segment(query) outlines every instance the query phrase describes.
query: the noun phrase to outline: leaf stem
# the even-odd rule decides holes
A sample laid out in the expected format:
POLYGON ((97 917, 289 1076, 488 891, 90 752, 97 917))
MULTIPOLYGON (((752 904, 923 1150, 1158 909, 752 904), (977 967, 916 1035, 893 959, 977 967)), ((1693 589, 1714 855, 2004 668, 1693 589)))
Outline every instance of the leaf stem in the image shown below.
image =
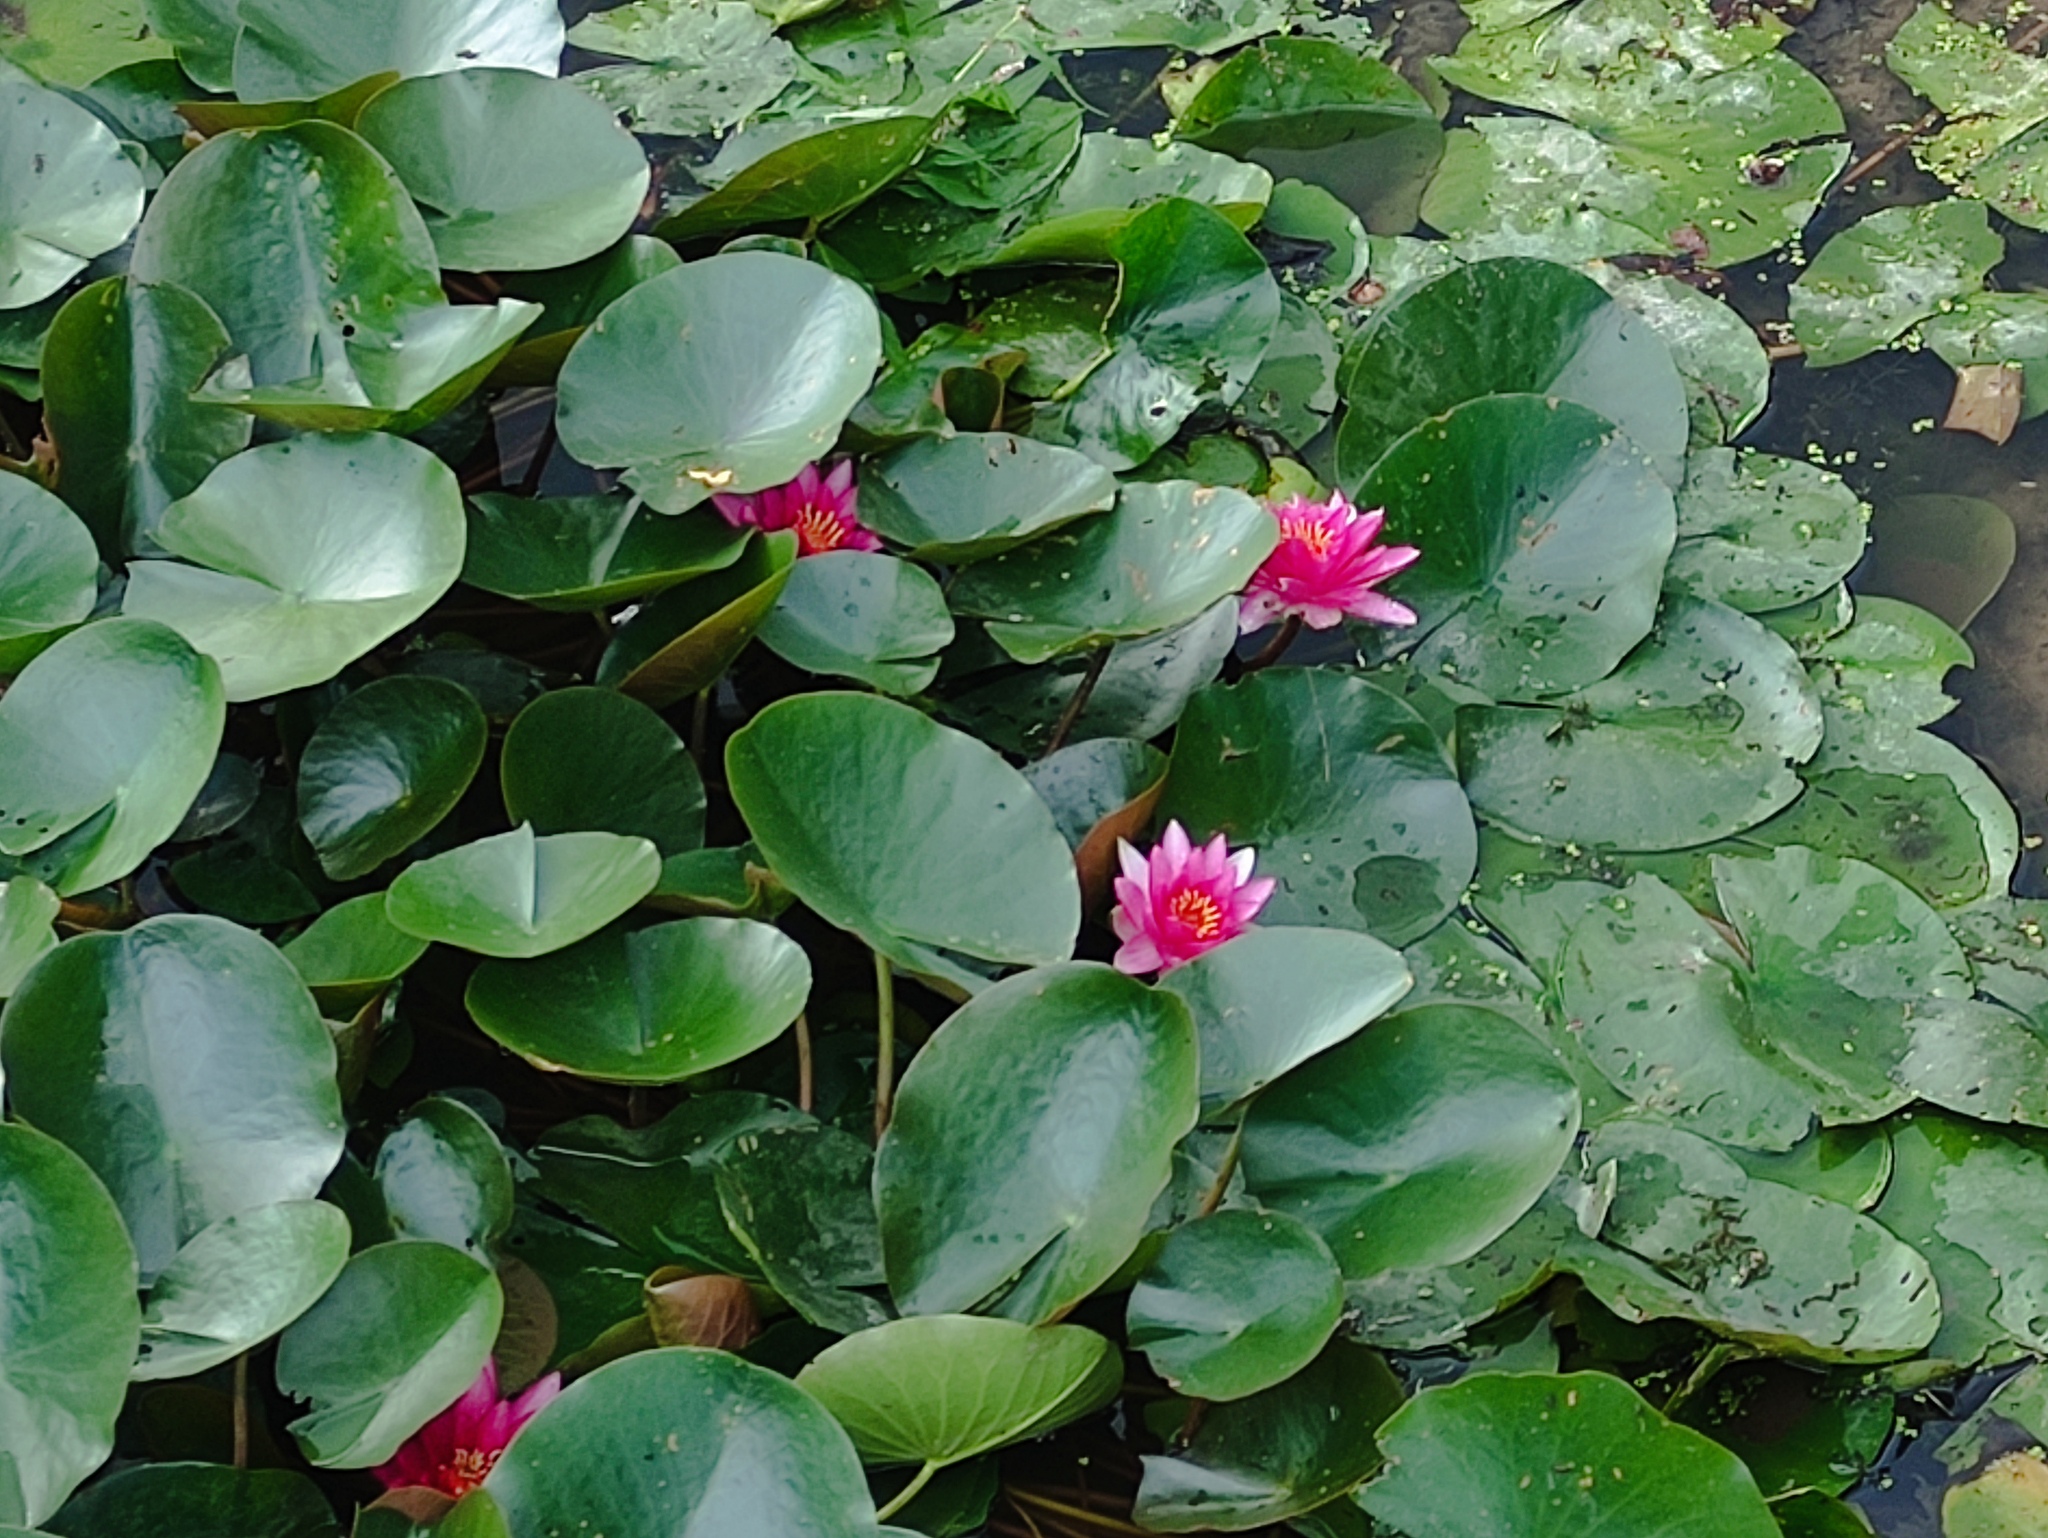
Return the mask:
POLYGON ((877 1520, 885 1521, 897 1514, 917 1496, 943 1466, 939 1462, 927 1461, 905 1487, 900 1492, 877 1511, 877 1520))
POLYGON ((708 740, 712 700, 716 685, 712 684, 699 691, 694 697, 689 745, 701 779, 704 773, 708 752, 708 740))
POLYGON ((1041 757, 1049 757, 1063 746, 1090 699, 1105 669, 1113 647, 1106 643, 1093 654, 1075 692, 1061 713, 1041 757))
POLYGON ((250 1440, 248 1362, 248 1352, 237 1354, 234 1362, 232 1410, 232 1466, 237 1470, 245 1470, 248 1466, 250 1440))
POLYGON ((1299 636, 1303 627, 1302 616, 1289 614, 1273 638, 1257 653, 1244 663, 1241 673, 1248 674, 1259 671, 1279 661, 1299 636))
POLYGON ((814 1100, 814 1068, 812 1039, 805 1012, 800 1011, 794 1025, 798 1062, 798 1109, 806 1113, 812 1112, 814 1100))
POLYGON ((1215 1179, 1196 1212, 1197 1219, 1212 1216, 1220 1207, 1226 1195, 1231 1180, 1236 1172, 1241 1159, 1243 1134, 1243 1124, 1241 1120, 1228 1145, 1215 1179))
POLYGON ((875 1136, 878 1144, 886 1130, 893 1110, 895 1062, 895 1007, 893 973, 888 959, 878 950, 873 952, 876 987, 878 1037, 875 1107, 875 1136))

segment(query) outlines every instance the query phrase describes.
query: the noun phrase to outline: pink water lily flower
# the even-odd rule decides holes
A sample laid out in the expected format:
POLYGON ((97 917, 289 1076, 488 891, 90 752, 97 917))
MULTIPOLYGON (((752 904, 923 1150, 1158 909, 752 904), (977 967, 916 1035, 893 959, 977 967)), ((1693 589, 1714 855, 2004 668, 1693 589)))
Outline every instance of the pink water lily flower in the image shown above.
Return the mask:
POLYGON ((853 463, 842 459, 823 477, 815 464, 805 466, 795 479, 779 487, 745 495, 715 494, 712 500, 723 517, 734 528, 756 528, 771 532, 793 528, 799 536, 798 556, 808 556, 842 550, 879 551, 881 540, 857 521, 853 463))
POLYGON ((1118 840, 1123 874, 1113 882, 1118 902, 1110 922, 1122 944, 1112 960, 1118 970, 1133 975, 1168 971, 1245 932, 1277 885, 1272 878, 1253 878, 1255 851, 1249 848, 1231 852, 1222 833, 1197 848, 1178 821, 1170 821, 1149 856, 1139 854, 1128 841, 1118 840))
POLYGON ((1323 504, 1298 495, 1271 510, 1280 528, 1279 544, 1248 583, 1240 608, 1240 633, 1249 633, 1280 619, 1298 617, 1312 630, 1330 629, 1347 616, 1387 625, 1414 625, 1418 616, 1408 607, 1374 591, 1380 582, 1412 565, 1421 554, 1415 547, 1374 545, 1385 521, 1385 510, 1360 511, 1340 492, 1333 492, 1323 504))
POLYGON ((454 1404, 434 1418, 404 1443, 391 1460, 373 1470, 387 1489, 424 1487, 458 1499, 481 1485, 517 1432, 562 1391, 560 1373, 549 1373, 512 1400, 500 1399, 495 1361, 490 1359, 475 1382, 454 1404))

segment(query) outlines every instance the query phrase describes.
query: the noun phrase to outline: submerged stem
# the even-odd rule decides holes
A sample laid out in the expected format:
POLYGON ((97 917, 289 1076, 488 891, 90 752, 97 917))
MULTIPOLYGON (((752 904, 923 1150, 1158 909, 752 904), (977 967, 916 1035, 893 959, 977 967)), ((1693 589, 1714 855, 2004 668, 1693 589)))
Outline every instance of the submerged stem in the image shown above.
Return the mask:
POLYGON ((936 1462, 927 1461, 905 1487, 900 1492, 877 1511, 877 1519, 885 1521, 894 1516, 914 1499, 940 1470, 942 1465, 936 1462))
POLYGON ((798 1110, 807 1113, 812 1112, 814 1097, 814 1077, 813 1046, 806 1013, 800 1011, 794 1025, 795 1036, 798 1058, 798 1110))
POLYGON ((1093 654, 1075 692, 1061 713, 1041 757, 1049 757, 1063 746, 1091 697, 1105 669, 1113 647, 1105 644, 1093 654))
POLYGON ((248 1355, 246 1351, 235 1357, 233 1375, 232 1423, 232 1466, 237 1470, 245 1470, 248 1466, 250 1440, 248 1355))
POLYGON ((1290 614, 1283 622, 1275 636, 1257 653, 1243 664, 1242 673, 1247 674, 1261 670, 1279 661, 1299 636, 1303 627, 1302 616, 1290 614))
POLYGON ((893 1109, 895 1057, 895 1016, 893 974, 889 960, 876 950, 873 955, 875 969, 878 1031, 878 1049, 875 1106, 875 1135, 878 1143, 885 1132, 893 1109))

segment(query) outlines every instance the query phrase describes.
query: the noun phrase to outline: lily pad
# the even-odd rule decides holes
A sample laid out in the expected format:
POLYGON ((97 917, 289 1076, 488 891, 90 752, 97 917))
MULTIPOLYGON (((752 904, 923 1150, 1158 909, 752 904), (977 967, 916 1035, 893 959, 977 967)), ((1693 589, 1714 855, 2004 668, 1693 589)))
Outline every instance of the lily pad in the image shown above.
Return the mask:
POLYGON ((1130 1343, 1145 1353, 1153 1368, 1178 1392, 1213 1401, 1238 1400, 1272 1387, 1310 1365, 1335 1329, 1343 1309, 1342 1278, 1328 1248, 1314 1232, 1282 1214, 1226 1209, 1176 1229, 1131 1290, 1127 1319, 1130 1343))
POLYGON ((435 75, 470 67, 508 67, 550 76, 557 74, 564 41, 563 22, 551 0, 266 0, 246 0, 237 11, 241 27, 234 50, 233 81, 235 95, 249 101, 314 98, 392 70, 404 77, 435 75))
POLYGON ((395 928, 386 917, 384 893, 374 892, 335 904, 281 949, 325 1009, 349 1011, 360 1007, 419 960, 429 943, 395 928))
POLYGON ((374 97, 356 121, 357 132, 390 163, 424 212, 442 267, 466 271, 536 270, 566 266, 603 252, 628 233, 648 192, 650 173, 646 155, 606 109, 574 84, 515 68, 469 68, 400 82, 374 97))
POLYGON ((113 133, 88 110, 0 60, 0 169, 0 310, 20 309, 55 295, 94 258, 123 244, 142 214, 144 179, 113 133))
POLYGON ((903 962, 934 946, 991 961, 1024 964, 1061 961, 1071 955, 1080 920, 1079 891, 1071 856, 1049 813, 1025 780, 992 749, 905 706, 865 695, 829 694, 787 698, 763 710, 727 744, 726 769, 734 800, 775 874, 820 916, 903 962))
POLYGON ((1280 882, 1262 914, 1269 922, 1367 931, 1392 946, 1426 935, 1454 907, 1476 865, 1476 835, 1469 807, 1434 733, 1413 709, 1365 678, 1321 669, 1274 668, 1230 686, 1212 686, 1194 695, 1180 726, 1159 814, 1182 821, 1197 838, 1220 832, 1258 851, 1259 869, 1280 882))
POLYGON ((706 800, 701 776, 680 738, 654 711, 632 699, 603 688, 571 688, 548 692, 523 710, 506 733, 499 767, 507 813, 514 821, 531 823, 538 834, 597 831, 648 839, 664 857, 703 846, 706 800))
POLYGON ((16 673, 63 634, 88 619, 97 600, 99 559, 90 531, 62 502, 27 478, 9 476, 0 486, 0 675, 16 673))
POLYGON ((1666 570, 1666 589, 1716 601, 1755 615, 1817 599, 1850 573, 1863 555, 1870 513, 1839 475, 1808 463, 1746 450, 1696 450, 1686 461, 1686 475, 1677 497, 1678 541, 1666 570))
POLYGON ((1386 540, 1421 547, 1423 559, 1393 580, 1392 590, 1421 617, 1416 632, 1398 632, 1388 644, 1412 647, 1411 665, 1502 700, 1533 698, 1603 679, 1652 628, 1662 576, 1676 538, 1675 504, 1652 459, 1601 416, 1570 402, 1533 395, 1501 395, 1472 400, 1418 426, 1386 452, 1354 492, 1359 505, 1387 508, 1386 540))
POLYGON ((939 582, 918 565, 876 552, 830 551, 799 561, 758 633, 764 647, 806 672, 849 677, 890 695, 922 693, 939 671, 938 652, 954 640, 954 624, 939 582))
POLYGON ((872 1329, 892 1317, 887 1305, 863 1289, 878 1288, 885 1280, 879 1229, 872 1193, 873 1151, 863 1140, 832 1126, 801 1122, 764 1128, 736 1139, 716 1160, 717 1203, 727 1227, 767 1281, 804 1320, 823 1329, 849 1334, 872 1329))
POLYGON ((781 120, 728 139, 706 174, 716 182, 714 190, 660 221, 655 235, 678 244, 761 226, 804 220, 821 221, 857 206, 901 175, 926 150, 935 120, 908 113, 860 116, 844 122, 781 120))
POLYGON ((810 965, 801 949, 772 927, 749 920, 703 917, 632 931, 611 930, 535 961, 489 961, 473 974, 465 999, 472 1015, 491 1037, 542 1067, 603 1081, 642 1084, 671 1084, 737 1060, 780 1036, 804 1006, 810 990, 810 965))
POLYGON ((240 703, 323 682, 426 612, 460 576, 466 534, 458 482, 445 463, 421 447, 383 434, 309 437, 252 449, 215 469, 198 490, 167 509, 154 537, 167 552, 184 560, 139 562, 131 566, 123 613, 166 624, 219 663, 228 699, 240 703))
POLYGON ((1291 1073, 1255 1100, 1245 1119, 1243 1153, 1247 1189, 1267 1206, 1302 1220, 1326 1240, 1347 1277, 1368 1277, 1385 1270, 1450 1265, 1469 1258, 1504 1233, 1533 1206, 1558 1172, 1580 1127, 1580 1102, 1571 1080, 1550 1050, 1508 1016, 1466 1005, 1431 1005, 1394 1016, 1291 1073))
POLYGON ((881 460, 862 476, 860 508, 863 519, 884 536, 906 546, 912 558, 965 564, 998 555, 1087 514, 1109 510, 1118 490, 1110 473, 1080 453, 1009 434, 993 433, 921 438, 881 460))
POLYGON ((381 1244, 356 1252, 321 1300, 282 1334, 277 1351, 276 1375, 279 1389, 311 1407, 289 1427, 302 1452, 317 1468, 371 1468, 390 1459, 407 1438, 470 1387, 488 1359, 503 1314, 503 1294, 492 1270, 448 1245, 415 1239, 381 1244))
POLYGON ((1181 1001, 1097 964, 1072 963, 1028 972, 988 988, 952 1016, 912 1062, 901 1084, 893 1120, 877 1151, 875 1190, 891 1291, 908 1314, 952 1313, 977 1307, 1030 1324, 1057 1318, 1115 1274, 1143 1235, 1152 1204, 1167 1184, 1173 1147, 1195 1124, 1198 1097, 1196 1039, 1181 1001), (1067 1151, 1055 1166, 1034 1161, 1029 1151, 1057 1144, 1067 1151))
POLYGON ((622 495, 529 500, 501 494, 486 494, 470 500, 466 560, 461 579, 470 586, 552 610, 575 612, 642 597, 731 565, 741 557, 748 535, 711 516, 669 518, 635 505, 635 499, 622 495))
POLYGON ((1607 1374, 1480 1374, 1422 1392, 1380 1430, 1390 1468, 1358 1497, 1368 1513, 1418 1538, 1465 1538, 1485 1523, 1526 1538, 1559 1538, 1586 1533, 1619 1518, 1635 1530, 1668 1538, 1779 1538, 1777 1525, 1741 1460, 1700 1433, 1665 1420, 1627 1383, 1607 1374))
POLYGON ((395 1238, 435 1240, 492 1265, 495 1245, 511 1225, 514 1197, 511 1168, 497 1135, 475 1109, 449 1097, 433 1096, 419 1104, 383 1139, 372 1172, 395 1238))
POLYGON ((634 287, 604 311, 573 347, 561 372, 558 423, 564 448, 593 468, 621 468, 624 481, 660 512, 682 513, 717 492, 746 493, 786 483, 830 448, 844 421, 867 390, 883 355, 875 304, 859 286, 821 267, 781 253, 757 250, 728 253, 688 264, 634 287))
MULTIPOLYGON (((238 1538, 342 1538, 333 1510, 320 1488, 302 1474, 282 1469, 245 1470, 194 1461, 129 1466, 94 1482, 64 1505, 47 1531, 70 1538, 170 1538, 174 1534, 202 1532, 225 1522, 238 1538)), ((451 1522, 446 1538, 489 1538, 488 1534, 458 1532, 451 1522)))
POLYGON ((1346 350, 1338 381, 1348 406, 1337 440, 1338 477, 1349 483, 1363 478, 1396 441, 1429 418, 1484 395, 1514 392, 1553 396, 1574 402, 1618 425, 1653 460, 1666 483, 1678 485, 1690 430, 1684 387, 1669 349, 1652 323, 1612 298, 1592 279, 1553 262, 1503 257, 1462 266, 1404 292, 1379 308, 1346 350))
POLYGON ((429 834, 457 805, 477 773, 488 743, 488 724, 470 692, 450 682, 426 676, 394 676, 375 680, 339 702, 308 740, 298 765, 298 821, 328 877, 345 881, 367 875, 429 834))
POLYGON ((640 0, 588 16, 569 30, 569 42, 593 52, 638 62, 581 72, 575 82, 613 110, 624 114, 638 133, 696 136, 723 131, 749 118, 773 101, 798 75, 797 51, 785 40, 774 36, 774 24, 747 0, 640 0))
POLYGON ((1989 271, 2005 258, 2004 241, 1990 228, 1985 205, 1968 199, 1948 199, 1915 206, 1881 209, 1829 240, 1789 289, 1791 320, 1809 367, 1839 366, 1884 348, 1917 324, 1982 288, 1989 271))
POLYGON ((1919 164, 1972 199, 1981 199, 2022 225, 2039 229, 2043 214, 2044 149, 2040 125, 2048 119, 2048 68, 2037 58, 2010 48, 1997 30, 1967 21, 1944 5, 1919 5, 1886 45, 1885 62, 1910 89, 1932 101, 1947 119, 1940 132, 1913 145, 1919 164))
POLYGON ((62 905, 54 892, 32 877, 17 875, 0 885, 0 1001, 10 994, 39 958, 58 943, 51 926, 62 905))
POLYGON ((7 1303, 0 1318, 0 1383, 5 1389, 5 1410, 0 1412, 0 1519, 41 1525, 111 1453, 137 1337, 139 1310, 135 1295, 135 1256, 123 1228, 121 1214, 91 1170, 61 1143, 23 1125, 0 1125, 0 1213, 10 1230, 36 1240, 9 1248, 7 1303))
POLYGON ((956 612, 990 619, 989 634, 1011 657, 1030 664, 1110 642, 1144 637, 1192 620, 1222 597, 1241 590, 1278 542, 1278 524, 1260 503, 1236 489, 1172 482, 1125 485, 1112 512, 1049 534, 1021 548, 973 565, 956 580, 948 596, 956 612))
POLYGON ((67 896, 127 876, 176 828, 211 774, 226 714, 218 667, 165 626, 138 620, 105 620, 63 637, 29 664, 0 699, 0 852, 26 857, 23 867, 67 896))
POLYGON ((1175 141, 1162 150, 1147 140, 1105 132, 1084 134, 1073 165, 1041 205, 1028 211, 1010 240, 987 259, 994 264, 1058 261, 1105 262, 1116 260, 1118 240, 1143 210, 1165 200, 1182 199, 1208 206, 1238 230, 1255 224, 1274 187, 1271 173, 1230 156, 1175 141))
POLYGON ((340 1156, 343 1131, 332 1042, 302 981, 268 941, 223 919, 165 914, 118 933, 85 934, 49 953, 9 999, 1 1048, 12 1107, 24 1120, 58 1137, 86 1159, 114 1195, 136 1245, 145 1279, 155 1277, 187 1241, 219 1219, 257 1207, 315 1197, 340 1156))
POLYGON ((731 563, 659 595, 616 632, 599 662, 594 682, 617 690, 647 706, 661 710, 713 686, 766 621, 793 576, 799 537, 791 530, 751 537, 731 563))
POLYGON ((480 839, 407 867, 387 892, 387 915, 395 926, 416 936, 503 958, 528 959, 545 955, 588 937, 631 908, 654 887, 660 872, 660 855, 646 839, 601 832, 573 832, 540 837, 525 823, 510 832, 480 839))
POLYGON ((291 1324, 326 1293, 348 1258, 350 1226, 341 1209, 322 1201, 285 1201, 221 1218, 188 1241, 151 1285, 145 1300, 134 1382, 195 1376, 258 1346, 291 1324))

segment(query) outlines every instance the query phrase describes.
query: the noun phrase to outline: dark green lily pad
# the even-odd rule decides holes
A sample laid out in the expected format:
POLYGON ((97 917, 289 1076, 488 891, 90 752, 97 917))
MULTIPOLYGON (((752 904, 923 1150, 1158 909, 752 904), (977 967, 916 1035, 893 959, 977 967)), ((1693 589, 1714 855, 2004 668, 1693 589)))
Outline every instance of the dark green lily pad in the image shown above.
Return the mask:
POLYGON ((860 506, 863 519, 884 536, 906 546, 913 558, 965 563, 1001 553, 1086 514, 1108 510, 1116 495, 1115 477, 1080 453, 1008 434, 994 433, 922 438, 881 460, 862 477, 860 506))
POLYGON ((872 117, 838 124, 791 120, 757 127, 750 133, 730 140, 708 173, 717 180, 714 190, 664 219, 654 230, 659 237, 680 244, 754 227, 804 220, 823 220, 857 206, 901 175, 925 149, 935 124, 932 118, 909 114, 872 117))
POLYGON ((28 479, 10 476, 0 486, 0 675, 16 673, 61 635, 89 618, 97 598, 99 561, 90 531, 61 501, 28 479))
POLYGON ((507 812, 514 821, 531 823, 538 834, 597 831, 648 839, 664 857, 703 846, 706 801, 702 778, 681 739, 653 710, 624 695, 596 687, 554 690, 524 708, 505 735, 499 774, 507 812))
POLYGON ((884 1302, 863 1289, 878 1288, 885 1280, 879 1227, 872 1194, 873 1151, 865 1142, 836 1127, 799 1122, 746 1133, 717 1157, 715 1175, 718 1205, 728 1228, 766 1280, 803 1319, 823 1329, 849 1334, 871 1329, 892 1317, 884 1302))
POLYGON ((806 672, 852 678, 885 693, 906 696, 923 692, 939 671, 938 652, 954 640, 954 624, 939 582, 921 567, 879 552, 831 551, 798 561, 758 633, 764 647, 806 672))
POLYGON ((701 577, 661 593, 615 633, 600 660, 594 681, 659 710, 714 685, 762 626, 791 579, 799 540, 793 531, 782 531, 749 538, 735 559, 701 577))
POLYGON ((461 580, 471 586, 552 610, 581 611, 641 597, 732 565, 742 554, 748 535, 711 516, 668 517, 639 506, 628 495, 531 500, 488 493, 469 502, 467 551, 461 580))

